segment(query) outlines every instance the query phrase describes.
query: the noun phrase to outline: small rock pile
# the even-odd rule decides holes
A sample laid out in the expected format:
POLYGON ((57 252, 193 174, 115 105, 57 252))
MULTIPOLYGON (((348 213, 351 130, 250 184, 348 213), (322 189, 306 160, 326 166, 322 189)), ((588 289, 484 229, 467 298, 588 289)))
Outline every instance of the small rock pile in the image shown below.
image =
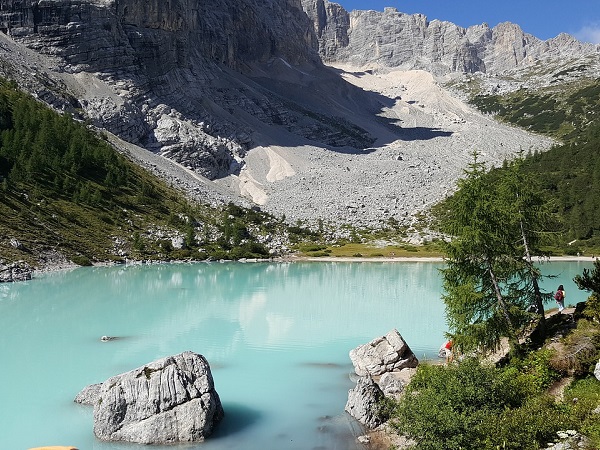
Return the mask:
POLYGON ((559 431, 557 434, 558 440, 553 443, 549 443, 547 447, 543 450, 575 450, 585 448, 589 448, 589 442, 587 438, 574 430, 568 430, 564 431, 559 431))
POLYGON ((32 269, 29 264, 23 261, 19 261, 12 263, 6 263, 2 260, 0 260, 0 282, 11 282, 24 281, 31 280, 32 276, 32 269))

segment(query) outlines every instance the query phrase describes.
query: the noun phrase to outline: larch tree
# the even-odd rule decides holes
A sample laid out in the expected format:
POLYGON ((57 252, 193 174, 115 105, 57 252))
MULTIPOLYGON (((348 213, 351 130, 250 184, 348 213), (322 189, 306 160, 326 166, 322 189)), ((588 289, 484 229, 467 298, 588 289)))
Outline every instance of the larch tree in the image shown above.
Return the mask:
POLYGON ((523 297, 534 309, 538 316, 540 332, 545 333, 545 318, 544 301, 550 298, 550 294, 542 292, 540 285, 542 277, 539 269, 534 263, 534 256, 541 256, 543 252, 540 247, 544 235, 551 227, 551 221, 547 203, 543 197, 541 188, 535 177, 523 169, 524 160, 521 153, 518 158, 505 166, 500 175, 497 186, 498 197, 507 207, 508 215, 505 220, 511 224, 511 233, 516 237, 514 258, 523 260, 525 267, 520 272, 518 295, 523 297))
POLYGON ((458 181, 458 191, 444 203, 444 209, 437 213, 441 230, 452 237, 446 246, 446 267, 442 269, 444 293, 443 297, 450 333, 458 349, 464 351, 497 349, 503 337, 507 337, 513 351, 518 350, 518 335, 523 326, 531 320, 531 314, 526 311, 533 301, 543 317, 543 299, 541 306, 534 295, 539 274, 532 261, 532 251, 537 248, 537 240, 534 233, 539 224, 537 214, 533 214, 532 208, 538 201, 533 188, 520 189, 517 168, 509 167, 490 176, 483 163, 479 162, 475 152, 473 161, 465 172, 465 177, 458 181))

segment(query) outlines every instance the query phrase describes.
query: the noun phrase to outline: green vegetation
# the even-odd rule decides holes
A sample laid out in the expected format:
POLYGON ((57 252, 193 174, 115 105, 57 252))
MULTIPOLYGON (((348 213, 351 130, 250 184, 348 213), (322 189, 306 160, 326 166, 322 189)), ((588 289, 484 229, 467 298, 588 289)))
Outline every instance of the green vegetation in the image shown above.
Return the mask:
POLYGON ((573 422, 561 412, 561 407, 545 395, 533 376, 528 373, 523 373, 513 366, 501 369, 482 365, 477 359, 467 358, 460 363, 447 366, 421 365, 400 401, 391 408, 392 423, 398 432, 408 435, 417 442, 417 449, 513 449, 518 450, 539 448, 539 444, 551 441, 556 431, 570 426, 573 422))
POLYGON ((578 425, 578 429, 590 440, 589 449, 596 449, 600 448, 600 421, 598 421, 598 413, 594 412, 600 404, 600 384, 596 378, 588 375, 587 377, 579 379, 572 383, 565 392, 565 404, 569 405, 569 411, 575 421, 578 425))
POLYGON ((529 155, 522 167, 523 171, 537 178, 541 185, 559 226, 551 230, 556 233, 546 248, 554 253, 575 255, 580 254, 596 255, 600 253, 600 151, 600 79, 567 84, 562 83, 537 91, 521 90, 505 96, 491 96, 475 95, 472 101, 482 111, 495 114, 501 120, 515 124, 533 131, 549 135, 562 141, 547 152, 529 155))
MULTIPOLYGON (((290 241, 296 242, 292 249, 303 256, 312 257, 362 257, 367 258, 384 257, 388 258, 399 257, 442 257, 443 243, 436 239, 426 241, 419 245, 415 245, 404 242, 411 231, 422 231, 424 230, 402 226, 393 219, 389 219, 378 229, 357 229, 346 225, 343 230, 348 238, 332 238, 332 232, 320 221, 319 231, 310 231, 303 228, 303 235, 290 235, 290 241)), ((291 227, 290 232, 294 231, 297 227, 291 227)), ((423 217, 422 222, 426 222, 423 217)))
MULTIPOLYGON (((383 244, 374 239, 365 238, 365 242, 348 242, 343 240, 337 243, 328 243, 320 236, 317 240, 322 243, 305 242, 294 247, 298 254, 307 257, 358 257, 373 258, 382 257, 386 258, 403 257, 441 257, 443 245, 439 241, 427 242, 421 245, 415 245, 389 242, 383 244)), ((400 235, 396 239, 401 240, 400 235)))
POLYGON ((380 246, 368 241, 367 243, 348 243, 333 245, 327 248, 328 255, 338 257, 351 257, 359 253, 364 258, 373 257, 385 257, 389 258, 398 257, 442 257, 441 244, 437 243, 429 243, 424 245, 416 246, 408 244, 393 244, 380 246))
POLYGON ((528 158, 523 166, 524 171, 535 176, 540 182, 560 226, 560 232, 555 235, 554 245, 569 254, 584 253, 597 254, 600 247, 600 151, 600 119, 589 126, 587 130, 570 143, 556 146, 547 152, 534 155, 528 158), (568 242, 576 241, 573 245, 568 242))
MULTIPOLYGON (((600 444, 600 426, 595 411, 600 405, 600 382, 590 374, 593 367, 577 373, 556 362, 566 360, 560 355, 581 347, 592 326, 596 335, 600 332, 600 325, 581 320, 576 329, 557 344, 559 351, 546 347, 531 352, 521 358, 513 358, 505 367, 496 367, 485 364, 472 357, 446 366, 422 364, 399 402, 387 400, 383 405, 392 425, 398 433, 410 436, 417 444, 416 449, 539 449, 556 440, 558 430, 574 429, 584 434, 589 440, 587 449, 598 449, 600 444), (551 389, 560 378, 575 375, 575 379, 565 390, 563 397, 551 395, 551 389), (581 333, 581 328, 589 329, 581 333)), ((596 341, 594 351, 595 361, 600 357, 600 342, 596 341)))
POLYGON ((106 142, 67 115, 59 115, 19 90, 11 83, 0 81, 0 237, 0 252, 6 260, 25 260, 35 265, 62 254, 79 265, 88 265, 95 261, 119 261, 125 259, 230 259, 268 257, 270 252, 261 241, 264 235, 283 235, 285 227, 281 222, 261 212, 230 205, 220 208, 191 204, 178 192, 120 155, 106 142))
POLYGON ((546 215, 543 208, 543 200, 536 188, 535 180, 525 176, 520 171, 521 159, 489 177, 484 165, 478 162, 476 153, 474 161, 465 172, 465 178, 458 181, 458 191, 436 210, 439 230, 453 238, 445 245, 446 267, 442 270, 447 320, 455 346, 465 352, 476 350, 495 350, 503 337, 508 337, 512 351, 518 350, 518 331, 533 318, 526 312, 528 305, 535 305, 542 328, 544 323, 543 295, 539 288, 540 274, 533 264, 531 254, 539 254, 539 234, 545 227, 546 215))
POLYGON ((583 269, 583 274, 575 277, 574 281, 580 289, 590 292, 590 295, 587 300, 585 313, 589 319, 596 322, 600 322, 600 260, 596 259, 594 262, 594 268, 591 272, 587 269, 583 269))
POLYGON ((380 411, 398 433, 410 437, 416 444, 416 449, 539 449, 556 440, 558 431, 575 430, 585 435, 585 449, 600 449, 600 427, 598 419, 600 404, 600 383, 592 374, 600 356, 600 311, 597 299, 600 292, 600 261, 596 261, 592 271, 586 270, 574 279, 579 287, 591 293, 581 316, 554 315, 545 319, 542 306, 540 314, 526 314, 527 304, 538 305, 544 295, 536 286, 540 276, 531 265, 530 253, 538 253, 550 226, 538 182, 522 167, 528 162, 521 159, 489 173, 475 159, 458 185, 457 193, 436 208, 435 213, 440 229, 454 238, 446 247, 448 265, 443 271, 447 319, 456 354, 453 362, 446 366, 422 364, 398 401, 387 399, 380 405, 380 411), (505 337, 512 343, 508 357, 496 366, 479 357, 496 348, 505 337))
MULTIPOLYGON (((566 315, 556 315, 549 321, 545 335, 531 333, 525 351, 498 366, 472 356, 455 358, 449 366, 422 364, 399 400, 385 399, 380 406, 380 411, 387 419, 397 433, 410 437, 416 444, 415 449, 461 449, 465 450, 486 449, 540 449, 557 440, 559 431, 576 430, 588 439, 578 447, 589 450, 600 448, 600 424, 597 411, 600 406, 600 382, 592 374, 600 355, 600 322, 581 318, 574 323, 566 315)), ((575 279, 595 295, 600 277, 600 263, 596 262, 593 272, 588 271, 575 279)), ((586 302, 582 317, 591 317, 598 314, 597 306, 586 302)))
POLYGON ((586 131, 592 122, 599 119, 598 114, 600 106, 600 79, 568 84, 562 83, 558 86, 552 86, 536 91, 521 89, 517 91, 503 96, 497 95, 475 95, 471 100, 474 105, 483 112, 496 115, 500 120, 517 125, 535 132, 546 134, 567 141, 577 138, 581 133, 586 131))

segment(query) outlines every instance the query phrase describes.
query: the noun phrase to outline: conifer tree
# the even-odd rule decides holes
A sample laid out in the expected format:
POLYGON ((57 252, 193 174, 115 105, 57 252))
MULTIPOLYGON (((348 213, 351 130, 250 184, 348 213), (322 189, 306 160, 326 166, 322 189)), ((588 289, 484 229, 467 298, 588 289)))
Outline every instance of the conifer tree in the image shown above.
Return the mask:
POLYGON ((504 202, 508 213, 506 219, 511 225, 512 229, 511 233, 517 237, 514 257, 518 260, 523 259, 526 267, 522 272, 522 276, 520 294, 527 298, 529 304, 533 306, 539 317, 539 327, 543 334, 545 327, 545 319, 544 302, 550 295, 542 292, 540 287, 541 273, 534 263, 534 255, 542 255, 540 245, 544 233, 551 228, 550 223, 550 215, 540 186, 533 175, 524 171, 523 166, 524 160, 521 153, 518 158, 506 165, 504 169, 499 172, 500 178, 497 185, 498 200, 504 202))
MULTIPOLYGON (((518 334, 521 327, 532 318, 526 311, 533 299, 538 306, 542 299, 539 287, 535 287, 540 276, 532 261, 532 251, 537 248, 538 240, 535 235, 539 225, 541 215, 537 213, 539 199, 534 189, 521 186, 523 181, 517 167, 509 167, 490 176, 475 152, 473 161, 465 172, 465 177, 458 182, 458 191, 447 201, 445 210, 440 214, 441 230, 453 237, 446 247, 446 267, 442 270, 447 319, 456 347, 465 351, 478 350, 496 350, 503 337, 507 337, 513 351, 518 350, 518 334)), ((543 315, 543 303, 538 311, 543 315)))

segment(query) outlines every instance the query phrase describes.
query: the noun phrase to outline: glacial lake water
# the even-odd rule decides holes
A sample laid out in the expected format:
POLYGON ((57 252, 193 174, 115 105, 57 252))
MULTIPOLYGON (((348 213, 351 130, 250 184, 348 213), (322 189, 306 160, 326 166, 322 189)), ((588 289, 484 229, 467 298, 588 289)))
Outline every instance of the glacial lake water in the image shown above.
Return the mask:
MULTIPOLYGON (((71 445, 83 450, 129 450, 148 447, 129 444, 100 442, 94 438, 92 409, 72 402, 80 389, 159 358, 188 350, 203 354, 209 361, 226 416, 212 437, 200 444, 164 447, 173 450, 250 450, 291 449, 352 450, 362 448, 353 437, 361 428, 343 412, 353 370, 347 352, 396 327, 419 358, 434 358, 446 332, 439 271, 443 264, 426 262, 297 262, 293 263, 211 263, 85 268, 43 275, 30 282, 0 285, 0 449, 20 450, 43 445, 71 445), (102 335, 119 336, 119 340, 100 342, 102 335)), ((544 283, 545 290, 554 290, 559 283, 565 284, 568 305, 586 299, 586 293, 578 291, 572 279, 585 268, 592 268, 592 262, 562 263, 544 263, 543 272, 559 276, 544 283)))

